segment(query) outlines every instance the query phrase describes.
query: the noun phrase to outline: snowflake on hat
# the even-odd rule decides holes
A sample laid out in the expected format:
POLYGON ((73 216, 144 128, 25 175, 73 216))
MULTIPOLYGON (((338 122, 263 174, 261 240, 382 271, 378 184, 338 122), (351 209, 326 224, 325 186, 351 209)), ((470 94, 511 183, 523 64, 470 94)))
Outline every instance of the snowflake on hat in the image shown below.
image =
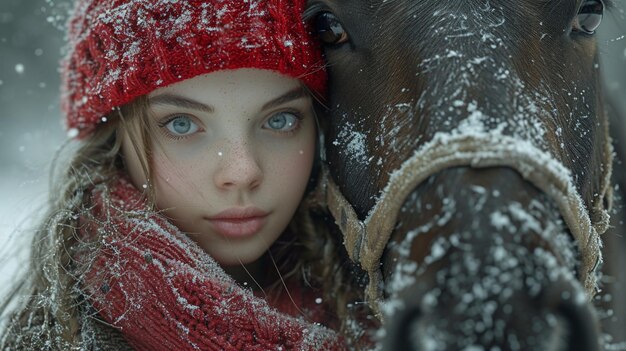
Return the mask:
POLYGON ((154 90, 199 75, 225 69, 254 68, 273 70, 301 80, 315 93, 324 95, 326 79, 320 50, 311 40, 308 27, 303 21, 292 21, 301 16, 304 9, 304 0, 285 2, 277 0, 192 0, 184 1, 162 0, 84 0, 77 4, 69 23, 67 54, 62 67, 62 107, 71 136, 86 137, 112 110, 154 90))

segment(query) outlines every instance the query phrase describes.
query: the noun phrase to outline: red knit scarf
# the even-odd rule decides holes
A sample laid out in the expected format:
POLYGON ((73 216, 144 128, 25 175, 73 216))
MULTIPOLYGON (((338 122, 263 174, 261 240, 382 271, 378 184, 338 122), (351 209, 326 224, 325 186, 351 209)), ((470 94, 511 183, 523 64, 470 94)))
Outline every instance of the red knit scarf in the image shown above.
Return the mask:
MULTIPOLYGON (((161 215, 147 209, 143 196, 126 179, 122 178, 106 189, 104 185, 98 186, 92 191, 92 218, 81 227, 81 239, 87 241, 99 240, 100 244, 95 256, 91 255, 83 282, 83 289, 103 320, 119 328, 129 343, 137 350, 344 350, 343 341, 330 329, 280 312, 268 305, 267 301, 242 288, 205 252, 161 215)), ((78 255, 79 262, 85 263, 87 254, 78 255)))

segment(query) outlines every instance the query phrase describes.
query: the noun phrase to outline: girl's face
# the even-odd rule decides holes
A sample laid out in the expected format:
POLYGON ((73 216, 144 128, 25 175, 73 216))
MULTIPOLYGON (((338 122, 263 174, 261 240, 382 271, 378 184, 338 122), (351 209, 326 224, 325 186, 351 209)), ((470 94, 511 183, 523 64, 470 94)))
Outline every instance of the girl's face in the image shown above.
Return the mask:
MULTIPOLYGON (((217 71, 153 91, 148 97, 151 114, 153 154, 151 158, 157 206, 176 225, 221 264, 227 266, 250 263, 262 256, 286 228, 298 206, 308 183, 315 153, 316 125, 311 98, 298 80, 268 70, 250 69, 217 71)), ((126 133, 122 148, 131 179, 137 188, 142 189, 146 182, 138 157, 126 133)))

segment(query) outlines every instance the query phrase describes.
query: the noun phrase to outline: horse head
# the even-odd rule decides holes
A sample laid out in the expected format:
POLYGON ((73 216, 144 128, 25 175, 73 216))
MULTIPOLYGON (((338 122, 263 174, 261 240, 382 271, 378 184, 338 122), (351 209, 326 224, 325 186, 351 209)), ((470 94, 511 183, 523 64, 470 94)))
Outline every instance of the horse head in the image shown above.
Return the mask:
POLYGON ((610 204, 611 147, 602 103, 595 35, 609 1, 481 0, 463 1, 411 0, 311 0, 306 13, 324 43, 330 82, 328 130, 325 145, 328 169, 325 196, 343 236, 349 256, 368 272, 367 300, 385 327, 384 346, 389 349, 442 350, 473 349, 558 350, 564 349, 597 350, 598 344, 597 324, 590 301, 597 289, 596 272, 601 260, 599 235, 606 229, 610 204))

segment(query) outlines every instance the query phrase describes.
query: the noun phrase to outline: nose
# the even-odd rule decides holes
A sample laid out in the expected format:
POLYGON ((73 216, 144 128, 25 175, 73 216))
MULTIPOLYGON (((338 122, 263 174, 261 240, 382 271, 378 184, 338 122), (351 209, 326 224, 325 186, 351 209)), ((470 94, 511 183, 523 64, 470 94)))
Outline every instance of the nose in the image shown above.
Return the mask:
POLYGON ((599 328, 599 322, 592 305, 588 303, 585 294, 572 288, 571 282, 561 279, 554 284, 547 288, 543 295, 543 299, 542 303, 558 317, 563 325, 567 344, 565 349, 573 351, 599 351, 603 348, 600 345, 601 338, 599 328))
POLYGON ((261 183, 263 177, 263 173, 255 154, 250 146, 244 143, 231 143, 228 148, 218 152, 218 166, 214 176, 214 181, 217 187, 226 190, 252 190, 258 187, 261 183))
MULTIPOLYGON (((522 350, 543 350, 598 351, 602 350, 598 320, 592 306, 587 302, 583 292, 578 289, 574 289, 571 282, 564 280, 558 280, 553 284, 545 288, 541 298, 537 300, 537 318, 542 311, 554 317, 555 323, 536 324, 552 330, 538 332, 531 323, 524 321, 522 325, 511 319, 506 320, 506 316, 517 319, 520 315, 497 315, 497 319, 511 325, 502 330, 514 336, 522 350), (534 339, 533 343, 525 344, 534 339)), ((458 350, 459 343, 469 339, 473 343, 482 336, 478 333, 474 335, 461 333, 453 326, 461 325, 476 316, 457 315, 454 309, 446 309, 446 305, 438 311, 423 309, 417 302, 422 300, 421 289, 412 289, 411 293, 415 293, 415 300, 408 301, 404 308, 396 312, 387 323, 383 347, 384 351, 417 351, 430 350, 434 341, 433 335, 445 335, 445 339, 439 339, 437 342, 441 350, 458 350), (442 326, 447 329, 440 331, 433 331, 442 326)), ((487 349, 508 349, 510 340, 507 336, 498 340, 492 338, 483 346, 487 349)), ((499 334, 493 330, 492 335, 499 334)), ((509 305, 515 301, 508 301, 509 305)), ((482 315, 478 315, 482 320, 482 315)))

